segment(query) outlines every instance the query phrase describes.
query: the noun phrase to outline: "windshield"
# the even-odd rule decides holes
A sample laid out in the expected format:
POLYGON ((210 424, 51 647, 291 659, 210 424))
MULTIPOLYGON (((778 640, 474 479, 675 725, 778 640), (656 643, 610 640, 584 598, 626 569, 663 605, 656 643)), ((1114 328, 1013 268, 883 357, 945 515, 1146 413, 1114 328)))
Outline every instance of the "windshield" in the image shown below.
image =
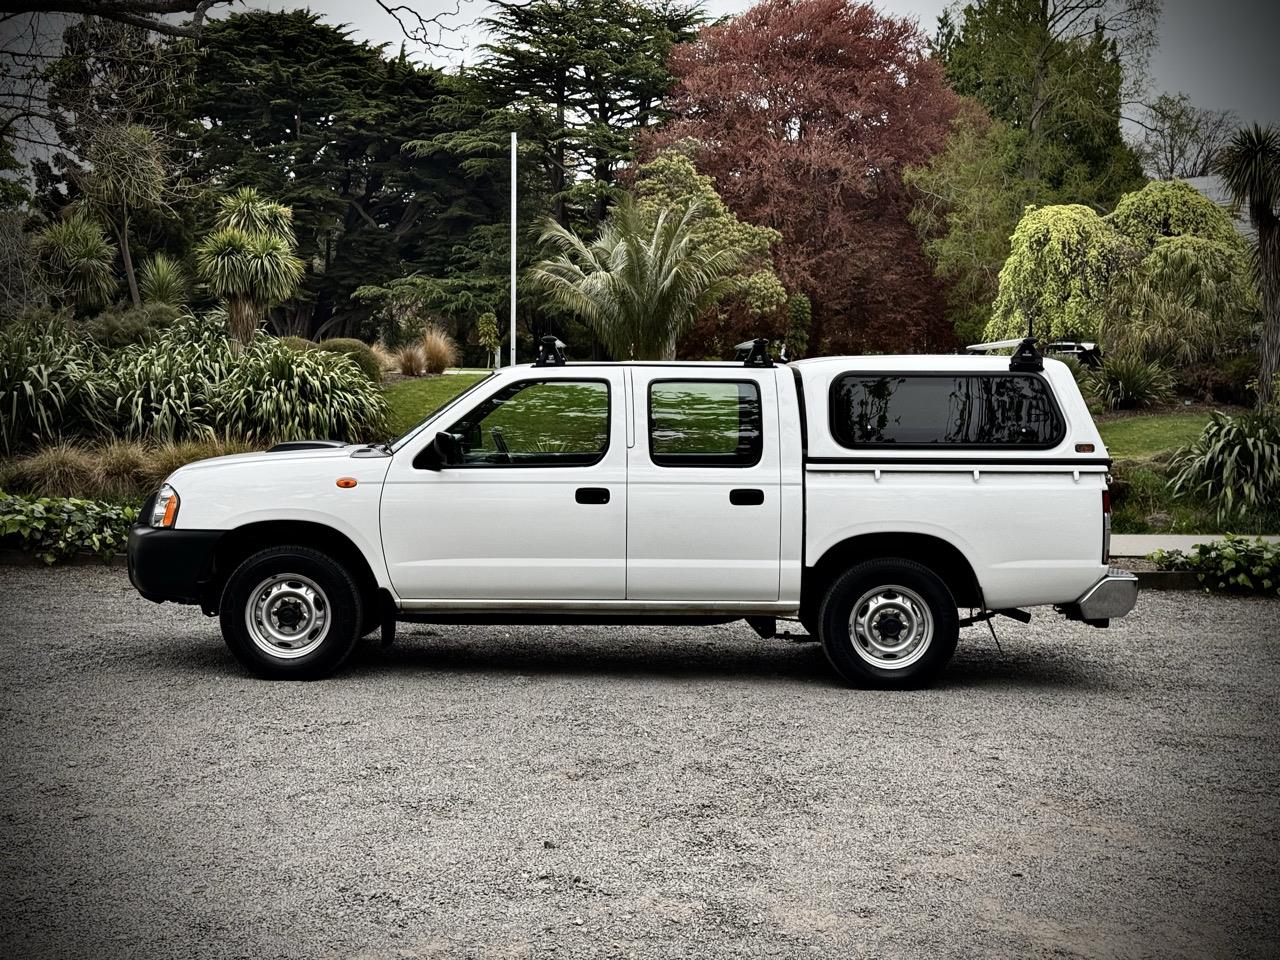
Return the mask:
POLYGON ((409 430, 388 444, 392 452, 398 451, 404 444, 419 431, 424 423, 434 417, 447 407, 471 393, 484 384, 496 374, 491 372, 460 392, 443 401, 423 417, 409 430))

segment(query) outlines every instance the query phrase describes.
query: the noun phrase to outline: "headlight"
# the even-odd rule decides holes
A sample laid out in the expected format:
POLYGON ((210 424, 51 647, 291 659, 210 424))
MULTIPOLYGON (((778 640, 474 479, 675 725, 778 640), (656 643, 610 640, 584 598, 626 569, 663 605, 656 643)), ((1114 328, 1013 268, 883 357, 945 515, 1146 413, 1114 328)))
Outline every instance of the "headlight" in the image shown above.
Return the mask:
POLYGON ((164 484, 158 493, 154 504, 150 521, 151 527, 168 528, 174 525, 180 504, 180 498, 174 489, 168 484, 164 484))

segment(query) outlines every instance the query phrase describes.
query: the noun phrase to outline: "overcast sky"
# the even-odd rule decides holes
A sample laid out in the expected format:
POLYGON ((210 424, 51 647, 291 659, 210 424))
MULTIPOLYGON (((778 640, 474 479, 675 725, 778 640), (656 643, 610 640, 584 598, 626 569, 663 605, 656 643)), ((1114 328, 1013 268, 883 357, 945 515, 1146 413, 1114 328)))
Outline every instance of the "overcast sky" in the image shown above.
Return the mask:
MULTIPOLYGON (((1280 123, 1280 54, 1277 49, 1280 32, 1280 0, 1165 0, 1160 27, 1160 44, 1151 61, 1151 84, 1153 91, 1186 92, 1199 107, 1235 110, 1243 120, 1280 123)), ((333 21, 349 24, 359 38, 398 46, 402 38, 395 22, 371 0, 248 0, 250 6, 278 9, 308 6, 333 21)), ((943 0, 875 0, 877 8, 916 19, 928 35, 933 33, 938 14, 948 4, 943 0)), ((712 16, 740 12, 751 5, 751 0, 707 0, 705 7, 712 16)), ((465 25, 483 11, 482 0, 462 0, 462 15, 450 22, 465 25)), ((453 9, 454 0, 407 0, 427 13, 453 9)), ((473 51, 448 55, 447 62, 475 59, 473 51)), ((462 32, 463 44, 476 44, 479 35, 474 30, 462 32)))

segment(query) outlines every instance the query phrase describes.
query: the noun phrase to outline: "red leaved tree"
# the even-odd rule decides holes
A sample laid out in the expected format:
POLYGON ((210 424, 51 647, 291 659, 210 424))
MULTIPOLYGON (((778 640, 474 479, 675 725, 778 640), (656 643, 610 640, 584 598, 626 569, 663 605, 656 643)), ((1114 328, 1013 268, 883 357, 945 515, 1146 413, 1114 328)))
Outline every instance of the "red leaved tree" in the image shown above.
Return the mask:
POLYGON ((675 47, 670 64, 676 83, 670 99, 675 118, 641 144, 646 155, 673 143, 691 151, 699 170, 711 176, 725 202, 743 221, 778 229, 785 239, 774 251, 775 266, 790 291, 807 293, 814 307, 809 353, 943 349, 952 345, 952 334, 944 316, 943 293, 908 219, 910 199, 900 175, 905 166, 922 164, 941 148, 960 103, 944 82, 941 68, 927 56, 926 40, 912 21, 881 15, 870 4, 838 0, 764 0, 730 22, 702 30, 696 42, 675 47))

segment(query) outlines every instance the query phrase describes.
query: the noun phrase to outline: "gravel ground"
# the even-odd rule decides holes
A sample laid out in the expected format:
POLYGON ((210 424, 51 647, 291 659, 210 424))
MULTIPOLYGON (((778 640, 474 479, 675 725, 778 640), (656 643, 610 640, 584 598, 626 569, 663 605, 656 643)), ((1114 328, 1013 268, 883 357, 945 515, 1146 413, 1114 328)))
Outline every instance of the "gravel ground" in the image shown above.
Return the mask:
POLYGON ((1237 957, 1280 956, 1280 766, 1278 706, 1280 602, 1147 593, 1133 617, 1103 632, 1038 615, 1032 626, 1001 622, 1002 654, 985 631, 968 630, 944 685, 929 691, 889 694, 837 687, 816 647, 756 639, 744 625, 696 629, 405 628, 393 649, 362 648, 347 671, 322 684, 273 684, 250 679, 226 654, 214 623, 189 608, 151 605, 134 596, 121 569, 0 568, 0 720, 4 735, 0 948, 2 958, 381 957, 1237 957))

